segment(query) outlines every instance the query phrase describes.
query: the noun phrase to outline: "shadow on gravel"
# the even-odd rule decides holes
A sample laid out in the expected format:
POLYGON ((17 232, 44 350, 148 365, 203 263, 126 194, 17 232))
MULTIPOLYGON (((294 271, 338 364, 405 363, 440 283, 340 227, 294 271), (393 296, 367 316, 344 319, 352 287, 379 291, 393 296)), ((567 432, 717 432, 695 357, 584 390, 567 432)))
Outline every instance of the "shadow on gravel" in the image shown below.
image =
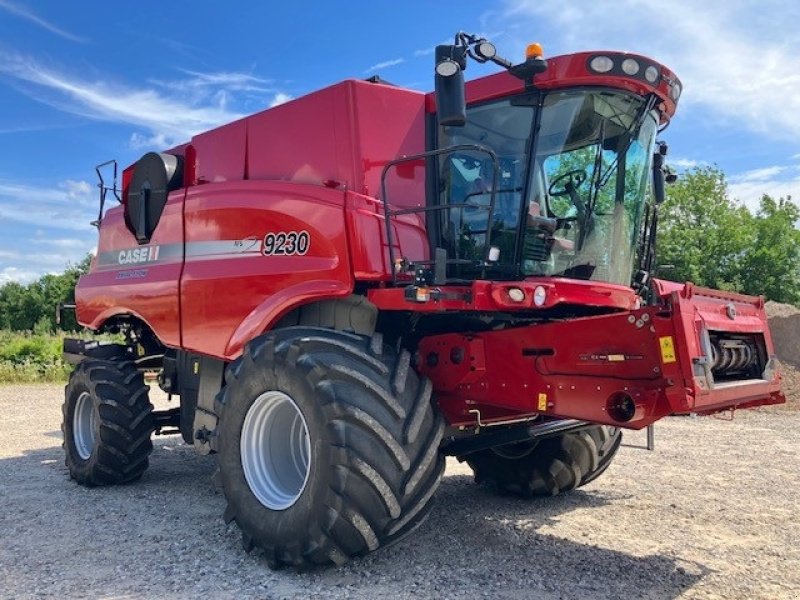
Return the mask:
POLYGON ((324 598, 334 595, 371 598, 474 597, 484 594, 494 598, 675 598, 709 573, 703 565, 689 565, 676 558, 657 555, 638 556, 538 532, 577 510, 602 507, 627 498, 610 490, 578 492, 532 502, 495 495, 490 488, 474 485, 468 476, 445 476, 430 517, 418 530, 400 543, 337 569, 323 569, 307 573, 271 572, 259 556, 243 553, 237 529, 222 522, 224 499, 209 480, 217 461, 196 455, 176 438, 157 439, 149 471, 135 484, 101 489, 84 489, 69 480, 60 447, 41 449, 0 461, 0 533, 0 576, 5 594, 27 596, 38 590, 46 596, 163 596, 198 597, 211 593, 215 597, 324 598))
POLYGON ((416 567, 421 577, 434 582, 433 589, 444 593, 472 581, 490 585, 492 597, 639 598, 676 598, 710 572, 702 565, 690 565, 671 557, 656 555, 638 556, 537 532, 542 528, 569 517, 568 513, 576 510, 597 508, 625 500, 629 496, 608 491, 577 491, 560 496, 530 500, 498 495, 492 487, 475 485, 469 476, 451 476, 445 478, 437 496, 437 502, 429 518, 414 535, 396 546, 366 558, 373 569, 391 572, 392 564, 399 554, 412 554, 417 557, 429 557, 430 565, 420 558, 416 567))

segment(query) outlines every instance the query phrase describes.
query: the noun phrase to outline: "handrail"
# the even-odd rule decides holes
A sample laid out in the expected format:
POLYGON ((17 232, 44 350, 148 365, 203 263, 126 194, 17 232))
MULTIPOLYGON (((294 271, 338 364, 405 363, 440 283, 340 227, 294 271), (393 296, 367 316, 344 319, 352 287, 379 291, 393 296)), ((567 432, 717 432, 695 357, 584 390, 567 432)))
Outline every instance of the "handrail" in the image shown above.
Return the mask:
MULTIPOLYGON (((486 231, 491 231, 495 205, 497 182, 499 170, 499 163, 496 153, 490 148, 477 144, 459 144, 416 154, 402 156, 386 163, 381 173, 381 197, 384 207, 384 214, 389 255, 389 267, 392 273, 393 283, 397 284, 397 274, 394 267, 395 262, 391 218, 398 215, 418 213, 427 213, 439 210, 448 210, 465 206, 487 210, 488 214, 486 231), (390 169, 400 164, 440 156, 463 150, 471 150, 487 154, 492 161, 493 165, 492 183, 490 193, 490 201, 488 205, 475 205, 464 203, 417 207, 409 209, 390 210, 386 185, 386 175, 390 169)), ((486 247, 484 253, 484 263, 488 263, 490 255, 490 241, 487 237, 486 247)))

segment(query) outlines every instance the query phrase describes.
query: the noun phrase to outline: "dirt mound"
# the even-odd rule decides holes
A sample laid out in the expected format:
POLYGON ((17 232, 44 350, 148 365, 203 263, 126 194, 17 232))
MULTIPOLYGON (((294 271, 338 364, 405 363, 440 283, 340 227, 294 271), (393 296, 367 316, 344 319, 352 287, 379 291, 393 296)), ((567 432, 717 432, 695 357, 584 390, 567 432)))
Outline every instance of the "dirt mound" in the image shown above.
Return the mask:
POLYGON ((783 378, 782 388, 787 398, 788 404, 793 407, 800 407, 800 309, 791 305, 768 301, 765 308, 769 319, 769 324, 776 353, 780 361, 780 370, 783 378))
POLYGON ((778 357, 784 365, 789 365, 800 368, 800 309, 788 304, 782 304, 770 301, 766 303, 766 311, 769 318, 769 324, 776 353, 778 357))

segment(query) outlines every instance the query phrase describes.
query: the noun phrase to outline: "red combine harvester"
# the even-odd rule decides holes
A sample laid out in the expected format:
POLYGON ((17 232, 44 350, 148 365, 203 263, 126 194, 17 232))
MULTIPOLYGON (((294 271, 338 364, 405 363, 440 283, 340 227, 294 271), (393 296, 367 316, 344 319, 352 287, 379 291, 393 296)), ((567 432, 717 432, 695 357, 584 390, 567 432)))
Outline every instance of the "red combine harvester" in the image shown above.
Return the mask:
POLYGON ((640 429, 667 415, 714 412, 784 402, 762 299, 653 279, 658 207, 664 196, 666 145, 655 140, 675 112, 682 84, 669 69, 643 56, 616 52, 586 52, 544 59, 538 44, 529 47, 526 61, 512 66, 483 38, 460 33, 453 44, 436 48, 436 93, 424 94, 380 82, 349 80, 191 138, 191 142, 160 153, 149 153, 123 171, 120 204, 103 214, 105 187, 102 178, 98 255, 76 289, 77 320, 94 331, 123 333, 125 345, 65 340, 65 355, 77 365, 67 385, 63 429, 69 474, 82 485, 125 483, 139 478, 148 466, 152 434, 179 433, 202 454, 218 453, 219 479, 228 502, 225 519, 239 524, 246 549, 260 547, 271 567, 341 563, 399 539, 422 523, 443 472, 445 454, 468 461, 478 479, 524 496, 557 494, 587 483, 603 473, 619 448, 622 428, 640 429), (153 412, 142 373, 156 369, 160 388, 181 400, 175 409, 153 412), (467 59, 498 64, 502 72, 464 84, 467 59))

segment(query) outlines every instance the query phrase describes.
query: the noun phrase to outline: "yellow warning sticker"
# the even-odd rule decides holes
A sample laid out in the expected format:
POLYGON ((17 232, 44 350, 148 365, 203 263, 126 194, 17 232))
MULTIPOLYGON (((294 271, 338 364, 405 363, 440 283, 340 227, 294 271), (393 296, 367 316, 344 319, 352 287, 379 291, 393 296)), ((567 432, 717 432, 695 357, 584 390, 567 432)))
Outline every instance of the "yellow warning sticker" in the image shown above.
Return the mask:
POLYGON ((538 410, 541 411, 545 411, 547 408, 547 394, 545 393, 539 393, 538 398, 538 410))
POLYGON ((664 336, 659 338, 660 349, 662 361, 665 364, 676 362, 676 358, 674 346, 674 342, 672 336, 664 336))

